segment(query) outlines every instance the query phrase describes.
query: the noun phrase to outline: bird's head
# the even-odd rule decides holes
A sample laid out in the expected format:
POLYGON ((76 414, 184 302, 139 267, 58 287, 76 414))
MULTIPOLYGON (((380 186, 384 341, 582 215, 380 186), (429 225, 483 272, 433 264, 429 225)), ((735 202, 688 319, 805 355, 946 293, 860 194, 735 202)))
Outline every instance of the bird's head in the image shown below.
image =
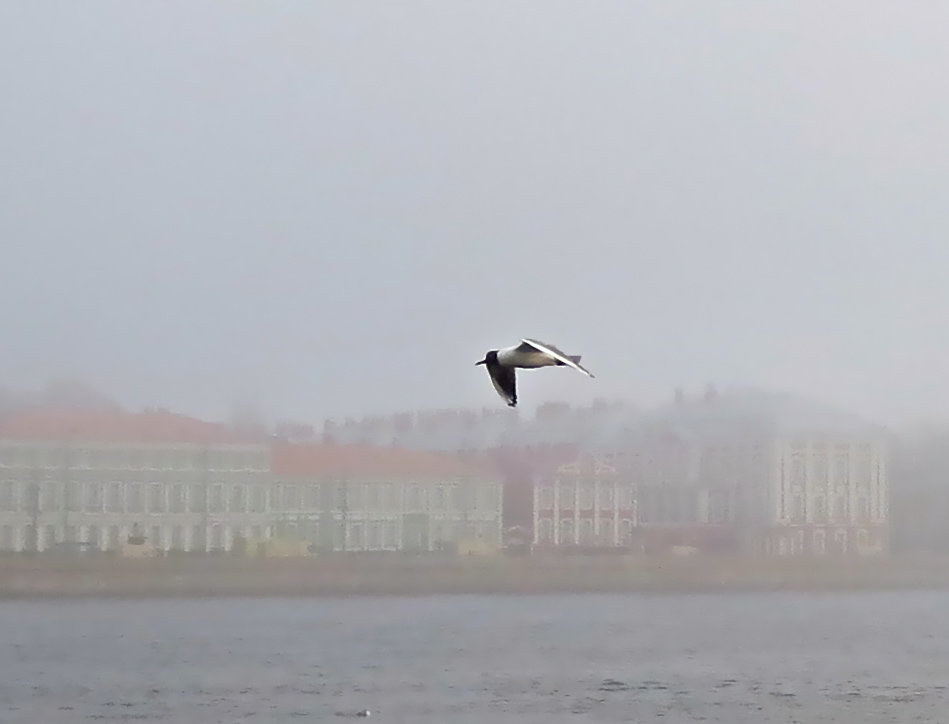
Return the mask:
POLYGON ((491 350, 486 353, 485 358, 480 361, 476 362, 476 366, 484 364, 497 364, 497 350, 491 350))

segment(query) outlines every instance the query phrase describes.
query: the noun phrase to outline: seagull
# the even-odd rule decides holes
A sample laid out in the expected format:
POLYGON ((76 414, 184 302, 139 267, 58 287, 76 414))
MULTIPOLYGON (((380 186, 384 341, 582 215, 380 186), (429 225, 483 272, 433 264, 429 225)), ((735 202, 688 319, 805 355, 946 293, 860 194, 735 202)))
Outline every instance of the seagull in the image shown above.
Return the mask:
POLYGON ((491 380, 497 392, 507 403, 509 407, 515 407, 517 403, 515 372, 516 368, 530 369, 548 366, 569 366, 593 378, 595 376, 579 364, 581 359, 581 355, 567 355, 553 345, 530 339, 522 339, 520 344, 498 350, 489 350, 483 359, 475 365, 486 365, 491 380))

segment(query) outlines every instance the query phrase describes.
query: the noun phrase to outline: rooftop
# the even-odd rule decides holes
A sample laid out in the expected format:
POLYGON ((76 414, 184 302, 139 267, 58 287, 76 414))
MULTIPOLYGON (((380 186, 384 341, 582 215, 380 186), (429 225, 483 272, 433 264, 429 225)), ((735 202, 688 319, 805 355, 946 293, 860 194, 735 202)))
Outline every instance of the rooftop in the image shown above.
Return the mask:
POLYGON ((289 476, 326 475, 342 476, 353 475, 392 475, 416 478, 447 478, 486 477, 486 471, 474 465, 466 463, 453 454, 421 452, 392 447, 377 447, 365 445, 325 444, 277 444, 272 450, 272 470, 275 474, 289 476))
POLYGON ((44 441, 56 442, 77 441, 112 443, 127 443, 131 442, 152 443, 238 444, 253 444, 261 441, 234 431, 222 424, 209 422, 163 410, 153 410, 137 413, 109 410, 50 409, 19 414, 0 422, 0 439, 44 441))

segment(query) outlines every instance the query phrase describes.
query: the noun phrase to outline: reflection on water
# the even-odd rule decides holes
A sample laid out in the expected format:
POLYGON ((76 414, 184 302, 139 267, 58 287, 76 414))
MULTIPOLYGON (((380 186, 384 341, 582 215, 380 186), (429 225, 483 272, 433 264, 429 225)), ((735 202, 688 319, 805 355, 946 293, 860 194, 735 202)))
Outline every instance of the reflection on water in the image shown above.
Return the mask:
POLYGON ((0 604, 3 655, 0 659, 0 722, 156 721, 173 723, 314 721, 369 708, 374 722, 552 722, 556 721, 641 722, 944 722, 949 706, 949 593, 769 594, 670 596, 567 596, 155 601, 11 602, 0 604))

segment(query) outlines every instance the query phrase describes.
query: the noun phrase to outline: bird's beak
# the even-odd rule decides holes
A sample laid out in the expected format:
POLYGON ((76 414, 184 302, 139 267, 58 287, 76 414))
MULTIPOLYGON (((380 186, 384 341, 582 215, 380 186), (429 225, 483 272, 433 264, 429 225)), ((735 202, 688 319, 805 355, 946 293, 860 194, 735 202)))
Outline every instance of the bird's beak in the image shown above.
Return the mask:
POLYGON ((481 360, 481 361, 476 362, 476 366, 480 365, 485 364, 485 360, 481 360))

